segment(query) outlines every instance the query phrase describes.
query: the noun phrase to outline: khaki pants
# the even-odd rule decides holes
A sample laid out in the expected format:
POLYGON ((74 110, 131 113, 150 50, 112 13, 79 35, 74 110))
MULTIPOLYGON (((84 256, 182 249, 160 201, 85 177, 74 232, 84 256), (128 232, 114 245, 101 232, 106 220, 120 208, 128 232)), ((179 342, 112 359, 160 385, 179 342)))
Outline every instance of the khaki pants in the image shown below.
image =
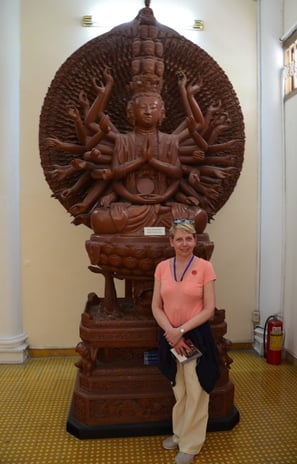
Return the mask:
POLYGON ((206 437, 206 431, 208 419, 208 414, 209 394, 204 391, 200 385, 195 369, 196 361, 194 360, 184 364, 177 362, 177 367, 176 384, 173 388, 176 401, 172 412, 173 432, 174 436, 173 440, 178 443, 180 451, 194 455, 199 453, 202 447, 206 437))

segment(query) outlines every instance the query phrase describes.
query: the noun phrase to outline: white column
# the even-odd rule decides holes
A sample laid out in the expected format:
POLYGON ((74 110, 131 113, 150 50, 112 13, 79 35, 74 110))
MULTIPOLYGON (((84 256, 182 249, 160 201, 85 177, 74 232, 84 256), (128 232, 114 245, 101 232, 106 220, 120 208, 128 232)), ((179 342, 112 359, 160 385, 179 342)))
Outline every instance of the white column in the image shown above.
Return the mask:
POLYGON ((19 192, 19 149, 20 129, 19 125, 20 111, 20 11, 19 0, 1 0, 0 7, 0 50, 1 62, 0 85, 0 135, 1 145, 0 168, 0 200, 1 204, 0 227, 0 342, 0 363, 21 363, 26 359, 27 337, 22 331, 21 299, 20 258, 19 192))
POLYGON ((285 236, 284 231, 285 213, 284 159, 283 124, 282 77, 282 50, 279 39, 282 35, 282 0, 258 0, 259 66, 259 140, 259 157, 260 161, 259 172, 259 232, 258 251, 259 255, 258 290, 258 307, 260 314, 262 327, 268 316, 282 313, 283 309, 284 277, 284 256, 285 236))

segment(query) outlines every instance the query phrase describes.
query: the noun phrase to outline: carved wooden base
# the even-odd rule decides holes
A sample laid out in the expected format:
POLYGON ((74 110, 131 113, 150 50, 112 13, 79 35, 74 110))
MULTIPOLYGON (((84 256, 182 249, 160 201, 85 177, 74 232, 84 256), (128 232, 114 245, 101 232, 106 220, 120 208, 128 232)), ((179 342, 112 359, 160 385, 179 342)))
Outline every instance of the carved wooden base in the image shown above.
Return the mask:
MULTIPOLYGON (((81 341, 76 350, 82 355, 76 365, 79 369, 75 384, 71 408, 67 424, 67 430, 79 438, 84 438, 146 435, 171 433, 171 415, 174 398, 170 383, 160 372, 156 365, 145 365, 144 354, 154 352, 158 346, 159 329, 153 319, 138 316, 129 311, 129 298, 119 301, 119 307, 128 309, 120 318, 106 320, 106 315, 100 312, 100 300, 96 295, 91 294, 82 317, 80 328, 81 341)), ((229 378, 229 367, 232 361, 226 352, 230 349, 230 343, 222 337, 226 333, 225 310, 217 310, 212 326, 213 333, 218 347, 221 375, 214 390, 210 396, 208 430, 224 430, 232 428, 239 420, 239 414, 233 404, 234 396, 234 387, 229 378)))
POLYGON ((83 374, 78 373, 73 398, 73 409, 76 419, 89 425, 123 424, 130 423, 155 422, 169 420, 173 403, 173 398, 169 384, 165 378, 161 376, 157 367, 152 366, 122 365, 123 366, 110 365, 94 371, 92 377, 87 377, 83 374))
MULTIPOLYGON (((171 419, 165 421, 136 423, 112 424, 89 425, 81 422, 76 419, 73 412, 73 405, 71 405, 67 422, 66 429, 72 435, 80 439, 112 438, 144 436, 161 435, 168 435, 172 434, 172 428, 171 419)), ((233 405, 233 407, 229 414, 225 416, 216 418, 209 418, 207 428, 207 432, 220 431, 225 431, 230 430, 239 422, 240 418, 238 410, 233 405)))

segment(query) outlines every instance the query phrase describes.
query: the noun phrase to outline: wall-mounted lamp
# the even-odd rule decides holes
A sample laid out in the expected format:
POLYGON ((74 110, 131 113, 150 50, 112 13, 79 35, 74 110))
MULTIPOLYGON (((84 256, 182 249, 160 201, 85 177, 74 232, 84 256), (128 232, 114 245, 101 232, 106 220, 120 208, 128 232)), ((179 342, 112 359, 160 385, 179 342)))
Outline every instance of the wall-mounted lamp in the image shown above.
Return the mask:
POLYGON ((82 17, 81 21, 81 25, 84 27, 98 27, 99 25, 95 20, 94 22, 92 15, 86 15, 82 17))
POLYGON ((194 20, 193 30, 194 29, 199 31, 203 31, 204 29, 204 22, 203 20, 199 20, 198 19, 194 20))
MULTIPOLYGON (((100 27, 100 24, 96 21, 94 19, 92 15, 86 15, 82 17, 81 21, 81 25, 84 27, 100 27)), ((192 29, 196 30, 197 31, 203 31, 204 29, 204 21, 202 20, 194 20, 194 25, 193 23, 192 29)))

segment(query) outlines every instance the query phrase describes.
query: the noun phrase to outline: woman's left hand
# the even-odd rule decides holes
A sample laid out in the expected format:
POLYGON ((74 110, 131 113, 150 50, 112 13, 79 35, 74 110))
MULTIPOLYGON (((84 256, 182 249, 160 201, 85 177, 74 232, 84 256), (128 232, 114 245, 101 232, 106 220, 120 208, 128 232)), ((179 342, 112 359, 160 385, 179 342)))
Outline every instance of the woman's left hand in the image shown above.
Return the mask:
POLYGON ((172 327, 163 333, 166 339, 170 346, 175 347, 178 342, 182 339, 182 335, 179 328, 176 328, 172 327))
POLYGON ((179 341, 174 347, 177 353, 183 356, 184 355, 186 355, 186 352, 189 347, 185 341, 183 337, 179 340, 179 341))

